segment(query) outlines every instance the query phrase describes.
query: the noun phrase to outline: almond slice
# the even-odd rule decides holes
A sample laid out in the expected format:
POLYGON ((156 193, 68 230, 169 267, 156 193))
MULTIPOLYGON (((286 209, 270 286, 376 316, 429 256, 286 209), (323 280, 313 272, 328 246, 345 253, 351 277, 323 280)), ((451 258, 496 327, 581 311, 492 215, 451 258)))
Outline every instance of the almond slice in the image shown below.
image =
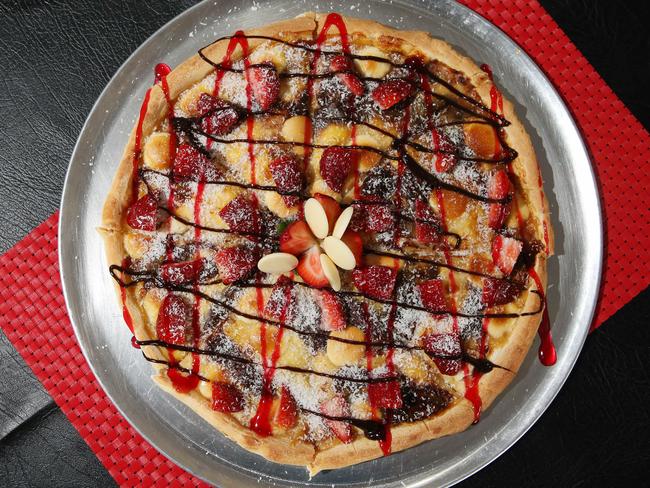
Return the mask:
POLYGON ((321 203, 314 198, 309 198, 304 205, 304 214, 306 222, 315 236, 319 239, 323 239, 327 236, 329 229, 329 225, 326 213, 321 203))
POLYGON ((294 269, 298 264, 298 260, 293 254, 279 252, 266 255, 259 260, 257 266, 260 271, 273 274, 280 274, 288 272, 294 269))
POLYGON ((336 266, 327 254, 321 254, 320 261, 323 272, 330 283, 331 286, 334 291, 339 291, 341 288, 341 284, 340 275, 336 266))
POLYGON ((341 213, 336 222, 333 229, 332 236, 333 236, 339 239, 343 236, 351 220, 354 210, 352 206, 349 206, 341 213))
MULTIPOLYGON (((294 116, 285 120, 285 121, 281 130, 281 135, 284 140, 289 142, 304 143, 305 141, 306 130, 310 125, 310 120, 304 116, 294 116)), ((300 155, 304 154, 304 147, 299 145, 293 147, 293 152, 300 155)))
POLYGON ((322 242, 321 246, 329 258, 339 267, 345 270, 353 270, 356 264, 355 256, 346 244, 338 238, 333 236, 327 236, 322 242))

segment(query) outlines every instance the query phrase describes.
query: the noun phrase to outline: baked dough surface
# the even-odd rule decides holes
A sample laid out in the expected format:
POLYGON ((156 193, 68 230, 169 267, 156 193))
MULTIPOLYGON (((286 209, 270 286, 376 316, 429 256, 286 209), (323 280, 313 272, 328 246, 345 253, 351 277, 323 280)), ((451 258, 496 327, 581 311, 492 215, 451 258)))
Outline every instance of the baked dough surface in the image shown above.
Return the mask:
MULTIPOLYGON (((306 466, 313 475, 322 470, 343 467, 381 457, 383 453, 379 442, 366 438, 361 430, 353 427, 350 442, 339 441, 323 418, 301 410, 316 408, 305 398, 317 382, 323 399, 334 390, 333 383, 316 376, 277 370, 273 385, 276 392, 284 385, 291 391, 299 410, 297 424, 289 428, 273 428, 273 435, 263 436, 248 428, 260 396, 259 381, 248 386, 220 362, 201 356, 199 387, 180 394, 167 373, 171 352, 164 347, 142 344, 143 353, 156 362, 153 380, 158 386, 187 405, 218 430, 243 447, 275 462, 306 466), (216 411, 203 383, 211 381, 231 382, 241 388, 247 407, 234 413, 216 411)), ((391 452, 396 452, 436 438, 466 430, 476 418, 476 404, 468 399, 467 388, 476 378, 481 407, 484 411, 512 380, 532 344, 542 313, 510 318, 465 319, 470 330, 462 345, 471 352, 482 354, 497 367, 481 375, 467 361, 453 376, 440 373, 437 363, 420 351, 396 351, 394 366, 408 382, 448 391, 449 397, 442 409, 425 418, 391 425, 391 452), (487 345, 481 352, 481 337, 487 345), (417 362, 404 356, 418 356, 417 362)), ((463 93, 490 108, 495 87, 487 73, 444 41, 431 38, 427 33, 396 30, 369 20, 343 17, 353 55, 371 46, 398 63, 416 53, 463 93)), ((126 214, 133 203, 133 186, 138 185, 138 197, 149 191, 142 181, 144 173, 133 172, 137 127, 133 128, 104 207, 101 228, 109 264, 122 266, 129 260, 160 272, 162 242, 171 234, 184 236, 179 239, 183 246, 195 229, 171 219, 152 232, 130 228, 126 214)), ((500 128, 502 137, 518 156, 508 164, 513 206, 503 228, 520 241, 546 243, 534 256, 532 265, 544 288, 546 284, 546 259, 552 254, 553 240, 547 206, 540 186, 538 166, 529 136, 514 111, 512 103, 505 99, 498 111, 509 124, 500 128)), ((280 73, 304 62, 305 51, 254 36, 266 36, 292 43, 306 42, 313 46, 327 19, 323 14, 306 13, 298 17, 244 32, 248 38, 249 56, 255 63, 271 61, 280 73)), ((197 54, 174 69, 165 79, 176 117, 195 117, 195 99, 213 83, 215 68, 197 54)), ((160 340, 155 321, 165 294, 174 292, 142 282, 124 289, 124 301, 138 342, 160 340)), ((156 167, 153 139, 169 132, 169 103, 159 82, 151 89, 147 109, 141 125, 142 160, 135 161, 140 167, 164 174, 169 171, 169 162, 159 161, 156 167)), ((448 217, 447 225, 470 243, 488 239, 488 247, 453 250, 449 253, 458 267, 478 266, 467 255, 490 256, 489 242, 495 234, 462 221, 482 218, 490 204, 472 201, 460 215, 448 217)), ((331 373, 340 373, 323 344, 303 346, 300 334, 286 332, 287 349, 281 341, 280 364, 314 368, 316 359, 331 373), (304 348, 314 358, 281 358, 295 348, 304 348)), ((231 349, 251 360, 260 360, 260 323, 231 316, 222 327, 231 342, 231 349)), ((221 187, 220 191, 206 190, 200 222, 208 227, 228 228, 209 206, 218 211, 236 196, 251 190, 230 191, 221 187)), ((512 302, 489 309, 506 315, 539 309, 540 299, 533 279, 526 279, 524 288, 512 302)), ((313 161, 323 150, 313 149, 306 175, 308 193, 325 192, 344 204, 354 200, 350 193, 330 191, 319 177, 313 161)), ((194 342, 207 349, 216 332, 203 324, 214 318, 216 306, 203 299, 199 309, 200 339, 194 342)), ((245 149, 233 155, 237 145, 226 145, 228 149, 218 149, 221 163, 227 166, 240 165, 242 173, 251 172, 245 149)), ((346 392, 352 415, 371 417, 371 407, 358 388, 346 392)), ((226 54, 228 39, 211 45, 203 51, 204 56, 218 64, 226 54)), ((277 138, 281 127, 269 116, 262 121, 258 131, 264 139, 277 138)), ((273 183, 263 171, 273 154, 257 153, 258 183, 273 183)), ((323 49, 340 49, 341 38, 335 26, 329 30, 323 49)), ((453 318, 434 314, 426 320, 433 329, 449 327, 453 318)), ((276 202, 279 219, 299 219, 299 212, 276 202)), ((192 354, 176 350, 174 363, 191 370, 192 354)), ((191 195, 175 209, 187 221, 192 221, 191 195)), ((440 266, 438 276, 447 284, 455 279, 466 284, 459 274, 440 266)), ((224 284, 201 285, 200 291, 220 297, 226 292, 224 284)), ((212 232, 204 230, 201 235, 212 248, 224 245, 223 236, 212 238, 212 232)), ((256 309, 246 291, 235 300, 242 310, 256 309)), ((346 372, 365 368, 366 355, 343 366, 346 372)), ((461 312, 470 292, 459 290, 452 299, 461 312)), ((474 191, 485 194, 485 179, 469 175, 474 191)), ((479 173, 494 172, 494 165, 475 163, 479 173)), ((237 48, 232 56, 233 66, 241 64, 243 49, 237 48)), ((227 73, 228 84, 236 90, 237 73, 227 73)), ((268 349, 273 351, 276 335, 266 339, 268 349)), ((265 194, 259 193, 260 205, 269 205, 265 194)), ((235 131, 246 137, 246 122, 235 131)), ((374 257, 373 264, 387 264, 388 260, 374 257)), ((386 327, 387 314, 381 315, 381 327, 386 327)), ((450 258, 437 250, 440 261, 450 258)), ((270 289, 265 289, 263 300, 268 301, 270 289)), ((128 276, 116 272, 126 283, 128 276)), ((379 351, 379 364, 386 361, 379 351)), ((229 102, 240 100, 235 93, 229 102)), ((211 260, 212 253, 201 254, 211 260)), ((478 283, 470 277, 466 283, 478 283)), ((117 284, 118 297, 123 292, 117 284)))

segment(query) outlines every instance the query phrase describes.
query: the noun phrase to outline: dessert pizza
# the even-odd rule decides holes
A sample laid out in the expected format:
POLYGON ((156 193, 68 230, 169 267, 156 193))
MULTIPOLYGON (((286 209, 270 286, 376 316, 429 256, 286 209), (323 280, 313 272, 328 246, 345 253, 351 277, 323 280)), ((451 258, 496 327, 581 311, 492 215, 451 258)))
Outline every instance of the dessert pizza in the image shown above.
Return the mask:
MULTIPOLYGON (((309 13, 290 20, 218 39, 172 71, 159 64, 105 204, 102 226, 111 272, 118 286, 125 319, 134 335, 133 343, 155 367, 154 381, 238 444, 273 461, 306 466, 313 473, 374 459, 469 427, 514 377, 532 342, 545 313, 546 261, 552 251, 552 237, 540 174, 531 143, 512 106, 493 83, 490 72, 425 33, 398 31, 368 20, 309 13)), ((540 357, 547 365, 555 361, 550 335, 544 332, 540 357)))

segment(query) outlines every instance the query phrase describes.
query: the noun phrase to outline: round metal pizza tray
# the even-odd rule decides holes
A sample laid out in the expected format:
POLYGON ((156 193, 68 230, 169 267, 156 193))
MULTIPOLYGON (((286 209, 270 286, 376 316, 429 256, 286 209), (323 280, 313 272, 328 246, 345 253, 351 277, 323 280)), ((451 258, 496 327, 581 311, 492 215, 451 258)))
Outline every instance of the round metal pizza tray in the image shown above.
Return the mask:
POLYGON ((123 415, 155 447, 188 471, 221 487, 258 485, 265 486, 395 486, 451 485, 481 469, 505 451, 525 433, 551 403, 573 367, 589 329, 599 287, 602 253, 601 215, 596 183, 585 145, 565 104, 545 76, 526 54, 500 30, 464 6, 449 0, 345 3, 285 0, 253 4, 241 0, 203 1, 162 27, 124 63, 99 97, 84 126, 71 159, 62 199, 59 234, 61 275, 69 314, 84 355, 101 385, 123 415), (535 343, 515 380, 484 414, 481 422, 462 433, 426 443, 393 456, 339 470, 321 473, 310 480, 305 469, 271 463, 234 445, 183 405, 153 386, 150 366, 132 346, 108 272, 102 241, 96 229, 100 221, 101 209, 146 89, 152 84, 154 64, 162 61, 175 66, 215 38, 243 29, 294 16, 307 10, 338 12, 368 18, 403 29, 425 30, 445 40, 480 63, 489 63, 506 97, 513 101, 533 140, 541 167, 555 231, 557 255, 549 261, 549 308, 559 360, 550 369, 538 363, 535 343))

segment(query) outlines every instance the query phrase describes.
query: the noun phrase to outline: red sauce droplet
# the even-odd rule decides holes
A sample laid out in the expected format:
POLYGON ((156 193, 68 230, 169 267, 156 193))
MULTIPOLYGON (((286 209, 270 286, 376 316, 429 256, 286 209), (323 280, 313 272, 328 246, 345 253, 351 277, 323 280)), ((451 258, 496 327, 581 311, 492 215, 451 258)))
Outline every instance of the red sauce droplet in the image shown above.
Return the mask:
POLYGON ((534 268, 531 267, 528 271, 536 286, 544 305, 544 309, 541 322, 538 330, 538 334, 541 341, 538 352, 538 356, 541 363, 546 366, 551 366, 555 364, 557 360, 557 353, 553 341, 551 333, 550 321, 547 308, 546 297, 543 290, 542 282, 534 268))
POLYGON ((160 83, 162 79, 166 77, 172 70, 170 66, 164 63, 158 63, 154 69, 154 84, 160 83))

